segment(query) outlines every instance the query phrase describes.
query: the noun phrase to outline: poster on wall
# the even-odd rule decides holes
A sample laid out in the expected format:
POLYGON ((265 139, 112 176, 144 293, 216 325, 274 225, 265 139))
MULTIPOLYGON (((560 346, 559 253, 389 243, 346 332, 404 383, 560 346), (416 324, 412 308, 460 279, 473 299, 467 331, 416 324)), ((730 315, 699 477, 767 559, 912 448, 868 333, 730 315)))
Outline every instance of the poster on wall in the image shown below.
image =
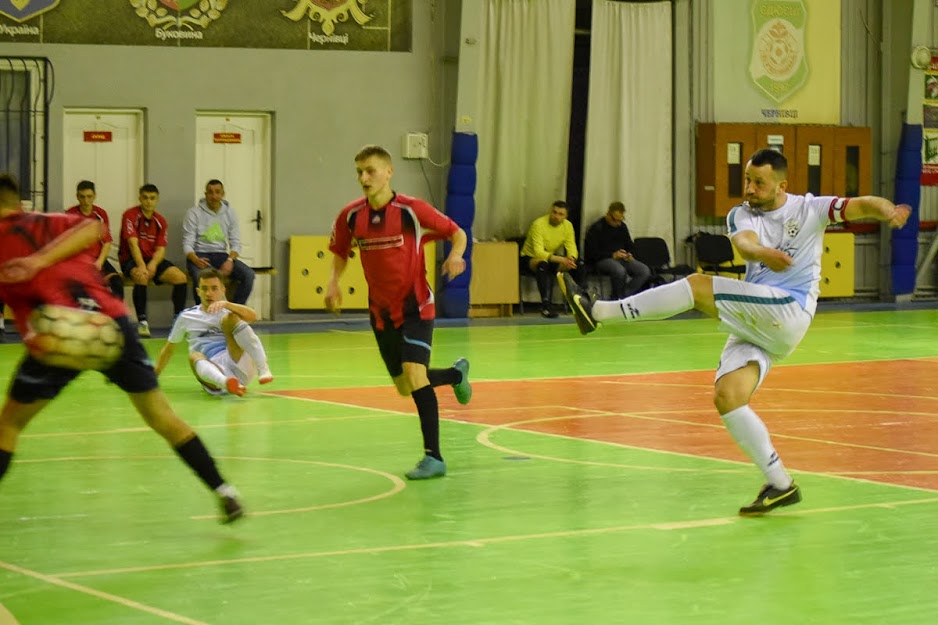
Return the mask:
POLYGON ((750 0, 746 2, 716 2, 712 3, 714 30, 713 59, 714 121, 797 124, 836 124, 840 122, 840 31, 828 26, 840 23, 841 0, 750 0))
POLYGON ((274 48, 283 49, 382 51, 410 51, 412 46, 412 0, 99 0, 80 2, 73 0, 0 0, 0 41, 11 42, 117 45, 139 45, 171 47, 274 48))
POLYGON ((933 55, 930 63, 923 73, 923 87, 924 91, 923 104, 923 128, 921 184, 927 186, 938 186, 938 56, 933 55))

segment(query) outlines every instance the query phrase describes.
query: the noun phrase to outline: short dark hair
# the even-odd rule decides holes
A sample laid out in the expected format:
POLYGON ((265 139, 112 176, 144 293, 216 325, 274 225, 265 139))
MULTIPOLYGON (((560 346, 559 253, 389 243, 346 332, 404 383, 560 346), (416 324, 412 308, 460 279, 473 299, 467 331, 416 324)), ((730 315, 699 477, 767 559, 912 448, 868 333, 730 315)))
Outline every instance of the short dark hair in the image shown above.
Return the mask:
POLYGON ((562 208, 568 211, 568 207, 566 202, 562 200, 557 200, 552 203, 552 207, 562 208))
POLYGON ((769 165, 773 171, 781 177, 787 176, 788 163, 786 157, 780 152, 774 149, 769 148, 765 148, 757 151, 749 158, 753 166, 760 167, 769 165))
POLYGON ((198 277, 199 282, 204 279, 206 280, 214 278, 218 279, 224 283, 224 276, 219 270, 212 267, 208 267, 200 271, 198 277))
POLYGON ((607 212, 620 212, 624 213, 626 209, 624 203, 620 201, 614 201, 608 206, 607 212))
POLYGON ((392 162, 391 154, 383 147, 378 145, 370 144, 362 147, 356 155, 354 159, 355 163, 361 161, 373 156, 377 156, 390 163, 392 162))
POLYGON ((206 188, 213 185, 217 185, 222 187, 223 189, 224 187, 223 183, 220 180, 216 179, 211 179, 205 184, 206 188))
POLYGON ((139 194, 148 193, 155 193, 159 194, 159 191, 156 185, 151 183, 148 183, 141 186, 139 190, 139 194))
POLYGON ((12 174, 6 173, 0 173, 0 206, 13 207, 19 203, 21 199, 20 194, 20 189, 17 180, 12 174))
POLYGON ((84 190, 90 190, 96 193, 95 185, 93 181, 87 180, 81 180, 77 185, 76 191, 80 192, 84 190))

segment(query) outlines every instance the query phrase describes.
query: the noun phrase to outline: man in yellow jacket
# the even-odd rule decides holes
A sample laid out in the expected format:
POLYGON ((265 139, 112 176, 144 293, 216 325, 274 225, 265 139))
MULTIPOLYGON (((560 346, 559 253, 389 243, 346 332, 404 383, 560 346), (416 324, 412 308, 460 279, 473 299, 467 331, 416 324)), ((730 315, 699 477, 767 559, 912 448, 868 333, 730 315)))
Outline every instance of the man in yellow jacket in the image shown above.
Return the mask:
POLYGON ((530 226, 523 246, 520 253, 521 259, 520 266, 521 272, 536 277, 542 304, 541 315, 546 318, 554 318, 558 316, 551 304, 553 286, 557 272, 573 272, 573 276, 578 283, 580 266, 573 225, 567 218, 568 211, 566 202, 558 200, 553 203, 549 213, 534 220, 530 226))

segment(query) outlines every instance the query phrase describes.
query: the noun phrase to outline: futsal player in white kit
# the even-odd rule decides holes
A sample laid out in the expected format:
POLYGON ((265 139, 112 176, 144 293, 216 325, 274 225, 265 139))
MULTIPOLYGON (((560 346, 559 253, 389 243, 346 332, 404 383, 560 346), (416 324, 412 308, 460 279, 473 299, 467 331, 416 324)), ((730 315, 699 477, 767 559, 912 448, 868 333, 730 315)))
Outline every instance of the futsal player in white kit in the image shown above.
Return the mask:
POLYGON ((198 288, 202 304, 183 310, 175 320, 166 343, 161 350, 155 367, 157 374, 161 373, 171 359, 176 344, 187 340, 189 345, 189 361, 194 374, 206 392, 213 395, 233 394, 242 397, 246 392, 246 386, 256 377, 260 385, 274 381, 263 345, 249 324, 258 318, 256 311, 248 306, 227 302, 222 274, 217 270, 209 268, 200 272, 198 288))
POLYGON ((787 159, 774 149, 757 150, 745 167, 745 203, 733 208, 726 218, 730 238, 747 266, 745 280, 698 274, 616 301, 595 301, 563 273, 557 277, 582 334, 593 332, 600 322, 660 320, 694 309, 720 320, 722 329, 729 333, 715 377, 714 404, 733 439, 765 475, 765 483, 753 503, 738 510, 742 516, 759 516, 777 507, 795 504, 801 500, 801 492, 784 467, 771 442, 767 428, 748 403, 773 364, 792 353, 809 328, 816 309, 820 283, 824 229, 830 224, 871 218, 886 223, 892 228, 903 228, 911 209, 906 205, 897 206, 882 197, 868 196, 853 198, 823 197, 787 194, 787 159))

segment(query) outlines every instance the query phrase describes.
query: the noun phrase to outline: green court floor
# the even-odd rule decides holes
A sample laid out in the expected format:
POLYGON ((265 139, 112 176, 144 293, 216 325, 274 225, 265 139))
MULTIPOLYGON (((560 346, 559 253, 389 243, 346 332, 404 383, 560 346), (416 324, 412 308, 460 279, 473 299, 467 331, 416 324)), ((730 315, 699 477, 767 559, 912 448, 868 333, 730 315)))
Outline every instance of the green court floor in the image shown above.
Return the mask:
MULTIPOLYGON (((277 379, 242 398, 206 396, 194 382, 180 353, 161 380, 179 414, 194 425, 244 498, 249 517, 229 527, 217 524, 214 500, 158 437, 141 424, 126 398, 98 374, 86 373, 30 425, 0 490, 0 625, 317 624, 356 625, 869 624, 931 625, 938 608, 938 310, 878 312, 821 312, 798 352, 771 372, 752 405, 768 424, 777 448, 803 489, 803 503, 758 519, 739 518, 736 509, 754 498, 762 478, 737 450, 711 404, 713 372, 725 337, 712 320, 690 319, 612 326, 581 338, 568 317, 562 324, 472 323, 465 327, 437 327, 433 363, 444 367, 462 355, 470 360, 475 397, 467 407, 456 403, 449 388, 439 388, 447 478, 409 483, 402 476, 422 454, 413 402, 395 395, 369 332, 360 322, 286 334, 258 327, 277 379)), ((17 343, 0 345, 0 376, 6 384, 23 348, 17 343)), ((146 341, 154 357, 163 339, 146 341)))

